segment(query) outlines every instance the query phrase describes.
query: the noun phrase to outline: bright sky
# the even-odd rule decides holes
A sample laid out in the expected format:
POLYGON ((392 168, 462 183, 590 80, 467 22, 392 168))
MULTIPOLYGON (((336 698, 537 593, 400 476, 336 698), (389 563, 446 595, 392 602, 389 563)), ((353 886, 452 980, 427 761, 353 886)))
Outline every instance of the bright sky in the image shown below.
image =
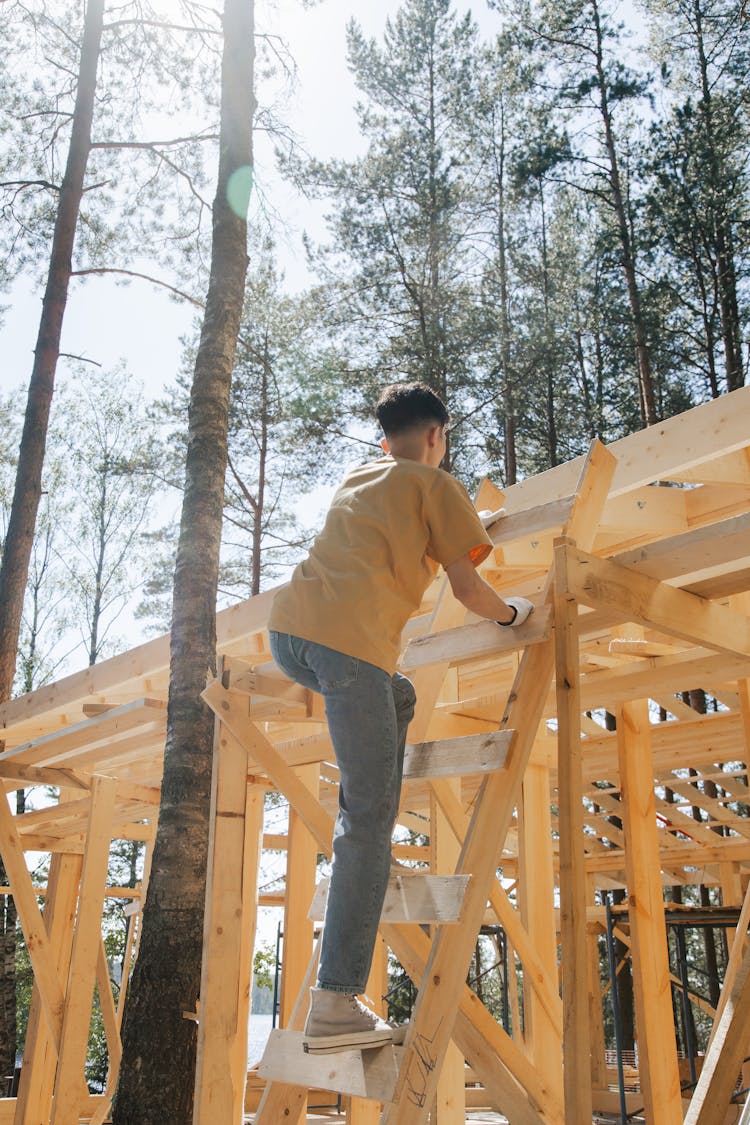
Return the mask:
MULTIPOLYGON (((259 32, 282 36, 298 66, 298 88, 289 101, 285 115, 307 151, 320 158, 357 152, 359 141, 353 109, 356 91, 345 60, 345 27, 354 14, 368 35, 380 37, 387 17, 398 11, 399 0, 325 0, 307 9, 297 0, 259 0, 256 16, 259 32)), ((189 329, 194 313, 142 282, 122 286, 107 278, 72 283, 64 323, 62 351, 91 358, 111 369, 121 358, 154 396, 175 377, 180 362, 180 337, 189 329)), ((32 363, 42 294, 21 281, 0 303, 7 308, 0 330, 0 391, 20 388, 24 398, 32 363)), ((257 176, 289 228, 286 245, 279 245, 290 287, 303 288, 307 279, 301 242, 302 229, 321 234, 320 209, 294 197, 292 190, 275 176, 270 146, 260 136, 256 142, 257 176)), ((486 35, 497 25, 497 14, 487 10, 483 0, 474 0, 472 11, 486 35)), ((59 364, 58 378, 65 378, 65 363, 59 364)), ((458 4, 459 12, 471 5, 458 4)))

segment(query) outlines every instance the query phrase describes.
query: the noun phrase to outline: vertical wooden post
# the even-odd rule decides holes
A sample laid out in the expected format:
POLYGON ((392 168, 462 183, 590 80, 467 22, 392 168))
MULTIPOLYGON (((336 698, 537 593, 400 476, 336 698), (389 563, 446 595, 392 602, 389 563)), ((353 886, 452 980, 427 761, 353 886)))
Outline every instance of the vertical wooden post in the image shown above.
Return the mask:
POLYGON ((79 902, 72 951, 52 1112, 51 1125, 77 1125, 81 1108, 81 1084, 86 1057, 97 962, 101 940, 101 924, 108 867, 116 785, 115 779, 108 777, 96 777, 91 790, 91 806, 83 864, 79 902))
MULTIPOLYGON (((552 829, 550 807, 550 779, 548 765, 532 762, 527 767, 523 782, 519 839, 519 877, 522 920, 549 980, 556 980, 558 969, 552 829)), ((524 1009, 527 1051, 538 1066, 544 1066, 550 1084, 554 1084, 557 1098, 563 1100, 562 1058, 559 1032, 532 985, 524 981, 524 1009)))
MULTIPOLYGON (((379 935, 376 944, 366 992, 369 1006, 383 1018, 387 1016, 387 1005, 383 998, 388 991, 387 968, 387 946, 379 935)), ((382 1103, 367 1099, 351 1097, 347 1106, 346 1125, 379 1125, 382 1103)))
POLYGON ((560 918, 563 1012, 564 1097, 566 1122, 570 1125, 590 1125, 592 1114, 589 1001, 586 929, 586 887, 585 883, 580 722, 581 708, 579 683, 578 606, 567 589, 566 547, 569 541, 557 541, 555 552, 555 632, 558 741, 558 785, 560 872, 560 918))
POLYGON ((116 1088, 122 1054, 122 1048, 119 1023, 111 985, 105 947, 103 939, 101 939, 97 964, 96 977, 108 1051, 109 1062, 106 1085, 104 1095, 92 1115, 90 1125, 102 1125, 109 1117, 112 1099, 116 1088))
MULTIPOLYGON (((14 1117, 14 1125, 38 1125, 49 1120, 51 1110, 57 1060, 57 1054, 43 1012, 39 989, 35 983, 33 992, 24 1050, 24 1059, 14 1117)), ((67 980, 69 971, 79 887, 83 862, 83 855, 58 853, 52 856, 45 907, 43 916, 55 958, 59 980, 67 980)))
POLYGON ((673 1013, 654 791, 654 771, 647 700, 623 704, 616 712, 618 753, 622 796, 626 868, 628 884, 632 960, 640 1075, 647 1119, 665 1125, 681 1125, 683 1117, 673 1013))
MULTIPOLYGON (((596 929, 587 927, 587 951, 589 975, 590 1018, 591 1040, 591 1066, 592 1086, 596 1089, 606 1090, 607 1086, 606 1050, 603 1013, 598 933, 596 929)), ((588 875, 586 880, 587 900, 590 904, 595 902, 595 879, 588 875)))
POLYGON ((41 914, 15 821, 5 798, 0 803, 0 850, 14 897, 44 1015, 55 1051, 60 1049, 65 998, 47 928, 41 914))
POLYGON ((243 857, 241 938, 239 968, 237 1033, 232 1061, 233 1089, 238 1100, 236 1111, 241 1122, 244 1109, 244 1094, 247 1077, 248 1033, 253 972, 253 954, 257 925, 258 875, 262 851, 265 788, 257 784, 249 784, 246 790, 244 851, 243 857))
MULTIPOLYGON (((266 1084, 254 1121, 256 1125, 277 1125, 281 1121, 295 1121, 299 1115, 300 1108, 306 1104, 307 1088, 274 1081, 266 1084)), ((289 1030, 302 1031, 309 1005, 308 989, 315 983, 320 953, 320 940, 315 947, 303 982, 288 1025, 289 1030)))
POLYGON ((722 898, 722 905, 726 907, 741 906, 743 898, 742 883, 739 868, 739 864, 727 861, 719 863, 722 898))
POLYGON ((254 909, 249 908, 248 895, 256 895, 259 838, 262 827, 262 798, 251 800, 248 791, 248 751, 217 718, 215 725, 204 937, 193 1119, 194 1125, 210 1125, 219 1120, 229 1125, 241 1125, 244 1106, 245 1062, 240 1066, 240 1057, 247 1052, 248 992, 249 965, 254 937, 254 909))
POLYGON ((685 1119, 685 1125, 720 1125, 725 1119, 730 1100, 747 1047, 750 1018, 750 944, 746 950, 739 970, 731 985, 731 989, 707 1052, 699 1080, 685 1119))
MULTIPOLYGON (((286 888, 284 914, 284 933, 281 990, 281 1027, 288 1027, 307 970, 313 945, 313 923, 307 916, 314 892, 318 850, 318 843, 298 814, 290 807, 287 860, 286 888)), ((319 790, 320 771, 318 763, 297 768, 298 777, 317 800, 319 790)), ((307 1105, 303 1104, 296 1119, 289 1117, 289 1125, 305 1125, 307 1105)))
MULTIPOLYGON (((431 1125, 464 1125, 466 1112, 465 1084, 466 1080, 464 1057, 452 1039, 445 1056, 438 1081, 434 1106, 431 1116, 431 1125)), ((454 873, 459 859, 461 848, 435 796, 430 794, 430 826, 431 870, 436 874, 454 873)), ((451 779, 444 784, 460 802, 461 796, 461 779, 451 779)))

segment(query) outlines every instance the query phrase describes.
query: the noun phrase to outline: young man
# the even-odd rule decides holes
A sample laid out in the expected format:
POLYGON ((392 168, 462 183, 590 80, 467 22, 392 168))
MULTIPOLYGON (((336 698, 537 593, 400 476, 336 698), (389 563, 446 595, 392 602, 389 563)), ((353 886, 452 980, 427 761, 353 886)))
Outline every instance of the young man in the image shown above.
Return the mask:
POLYGON ((339 811, 333 837, 333 860, 318 975, 305 1028, 305 1049, 315 1054, 380 1046, 391 1041, 393 1029, 356 999, 366 988, 391 862, 391 836, 398 809, 407 729, 414 712, 415 694, 411 681, 396 671, 402 629, 442 564, 457 599, 472 612, 506 626, 524 622, 534 606, 524 598, 501 599, 474 570, 493 546, 464 487, 439 467, 445 455, 448 412, 442 400, 425 385, 415 383, 391 386, 382 393, 375 412, 384 433, 385 456, 351 471, 335 494, 323 528, 306 559, 295 569, 290 584, 276 596, 269 624, 271 648, 276 663, 290 678, 324 696, 327 721, 340 775, 339 811))

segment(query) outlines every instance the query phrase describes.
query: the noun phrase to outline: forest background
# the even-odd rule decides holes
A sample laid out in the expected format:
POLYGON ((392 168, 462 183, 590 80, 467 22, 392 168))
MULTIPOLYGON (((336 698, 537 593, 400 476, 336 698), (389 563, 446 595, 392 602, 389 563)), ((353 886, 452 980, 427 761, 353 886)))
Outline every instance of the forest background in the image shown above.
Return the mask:
MULTIPOLYGON (((346 464, 370 455, 377 439, 370 418, 378 387, 401 378, 423 379, 447 397, 453 413, 448 465, 471 488, 485 473, 502 486, 578 455, 595 435, 607 442, 744 384, 749 360, 750 193, 748 167, 750 41, 747 8, 737 0, 645 0, 627 8, 605 0, 496 0, 472 14, 446 0, 407 0, 381 25, 360 5, 345 34, 318 47, 316 67, 338 73, 330 59, 344 49, 356 90, 356 135, 342 125, 340 143, 323 152, 301 133, 295 113, 295 64, 288 31, 316 13, 285 8, 259 15, 255 131, 258 156, 252 200, 246 297, 232 388, 220 588, 224 605, 278 582, 304 550, 320 517, 320 500, 346 464), (299 223, 308 222, 304 271, 294 262, 299 223)), ((145 634, 167 630, 186 442, 185 417, 201 307, 207 284, 219 93, 218 16, 211 3, 125 1, 105 7, 90 149, 76 234, 70 309, 86 295, 70 352, 60 357, 13 690, 19 693, 137 642, 130 615, 145 634), (180 356, 154 396, 153 369, 127 359, 98 366, 98 287, 128 280, 139 301, 121 295, 135 354, 158 351, 159 337, 185 324, 180 356), (190 314, 166 315, 161 293, 190 314)), ((43 286, 67 148, 84 20, 81 4, 3 1, 0 10, 0 280, 11 297, 3 313, 5 339, 21 326, 11 295, 43 286)), ((0 512, 6 521, 15 477, 26 387, 6 392, 0 404, 0 512)), ((338 108, 351 121, 343 89, 328 97, 329 135, 337 138, 338 108)), ((4 921, 6 971, 15 957, 15 920, 9 898, 4 921)), ((122 879, 135 878, 138 856, 124 853, 122 879)))

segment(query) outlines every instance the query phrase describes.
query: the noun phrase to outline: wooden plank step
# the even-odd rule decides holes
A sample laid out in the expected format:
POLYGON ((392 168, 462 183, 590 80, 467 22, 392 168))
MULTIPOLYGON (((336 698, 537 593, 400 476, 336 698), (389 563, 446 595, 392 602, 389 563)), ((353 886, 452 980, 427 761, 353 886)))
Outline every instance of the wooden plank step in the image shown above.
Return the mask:
POLYGON ((506 515, 490 526, 488 533, 495 546, 501 546, 505 543, 513 542, 534 534, 562 529, 568 521, 574 498, 573 494, 517 511, 506 510, 506 515))
POLYGON ((517 627, 504 628, 491 621, 482 621, 414 638, 408 644, 401 659, 400 668, 405 671, 440 663, 457 663, 483 657, 516 651, 527 646, 539 643, 547 639, 551 629, 551 607, 538 605, 525 624, 517 627))
MULTIPOLYGON (((391 873, 380 921, 391 923, 402 922, 442 924, 457 923, 460 919, 465 892, 470 879, 469 875, 438 876, 419 873, 410 873, 405 869, 404 873, 391 873)), ((323 879, 318 884, 308 914, 309 919, 320 922, 324 917, 330 879, 323 879)))
POLYGON ((467 736, 407 745, 404 762, 404 780, 462 776, 467 774, 489 772, 504 768, 509 750, 516 732, 512 730, 502 730, 467 736))
POLYGON ((395 1088, 402 1049, 389 1046, 361 1051, 349 1051, 326 1055, 309 1055, 303 1049, 303 1033, 285 1030, 275 1030, 271 1033, 257 1072, 263 1079, 291 1085, 320 1089, 383 1102, 391 1101, 395 1088))

